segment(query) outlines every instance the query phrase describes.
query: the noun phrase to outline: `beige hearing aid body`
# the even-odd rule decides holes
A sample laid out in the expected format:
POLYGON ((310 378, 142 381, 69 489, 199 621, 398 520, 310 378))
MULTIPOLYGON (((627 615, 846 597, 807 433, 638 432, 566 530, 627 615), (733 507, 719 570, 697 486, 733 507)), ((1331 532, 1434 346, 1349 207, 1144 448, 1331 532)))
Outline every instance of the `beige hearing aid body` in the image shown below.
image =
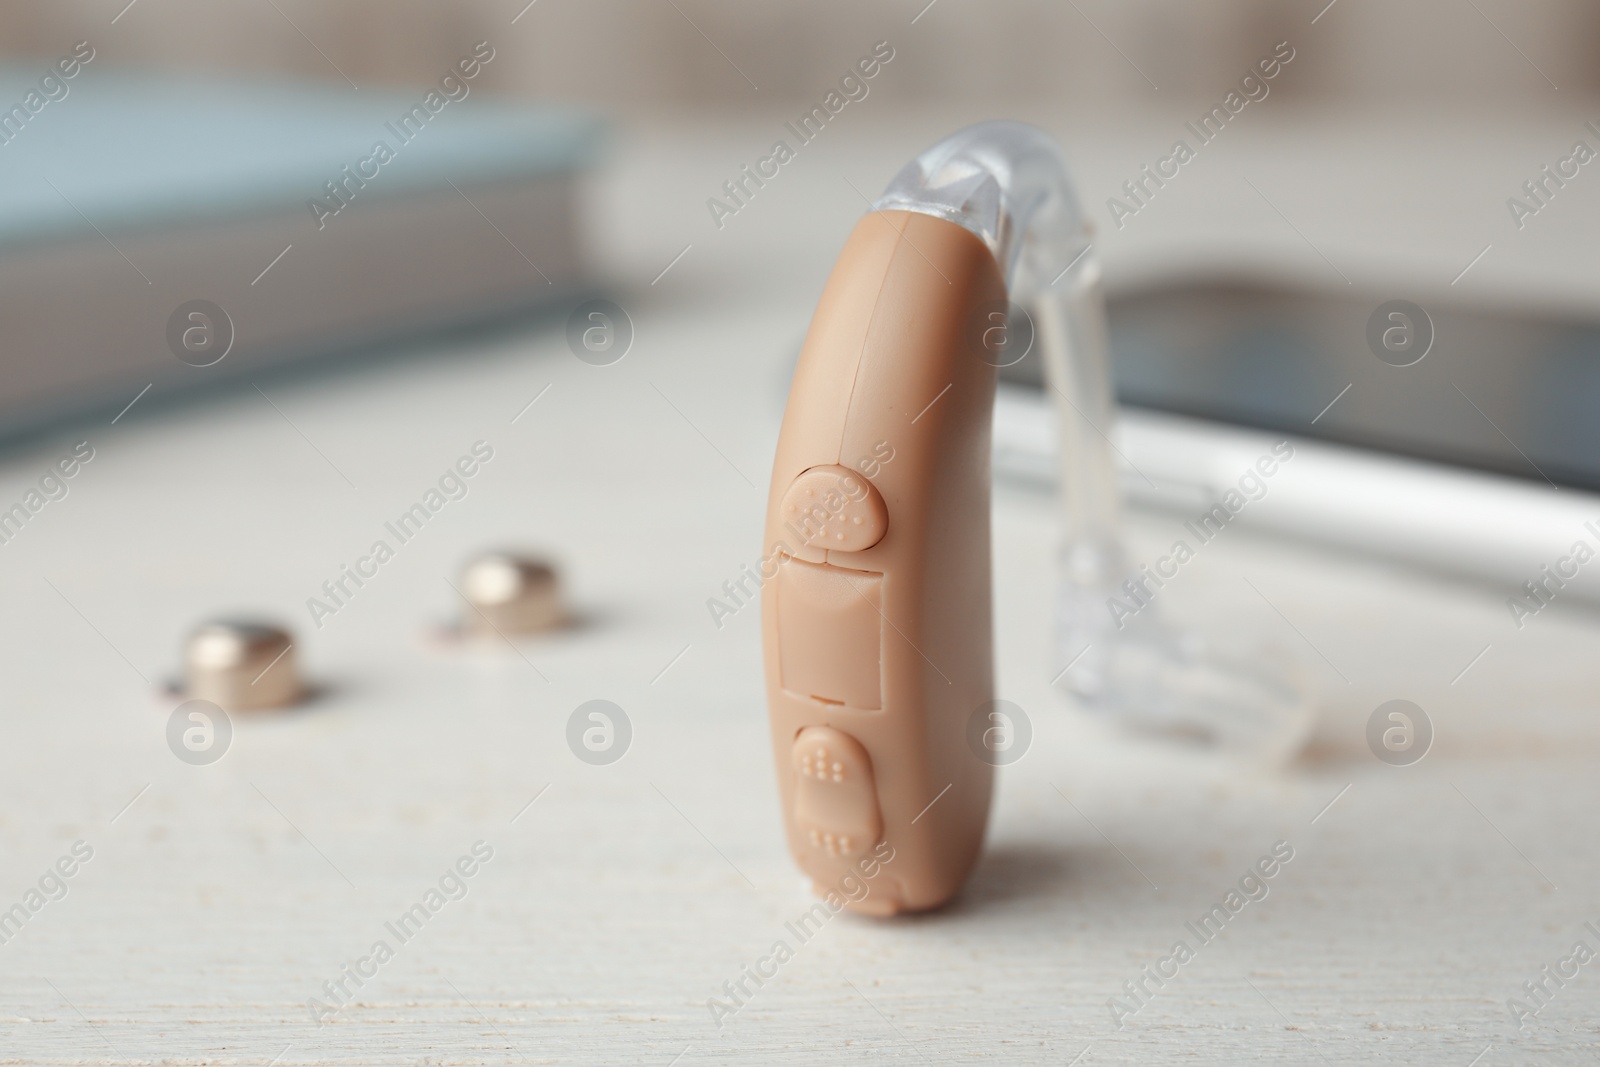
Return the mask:
POLYGON ((925 214, 875 210, 856 225, 827 283, 799 359, 777 448, 765 527, 766 557, 777 574, 763 585, 762 624, 770 720, 789 848, 821 896, 834 889, 857 911, 880 915, 938 907, 958 891, 980 852, 992 791, 993 767, 967 745, 968 721, 993 698, 990 526, 990 437, 996 370, 973 342, 989 311, 1006 308, 1006 285, 989 247, 961 225, 925 214))

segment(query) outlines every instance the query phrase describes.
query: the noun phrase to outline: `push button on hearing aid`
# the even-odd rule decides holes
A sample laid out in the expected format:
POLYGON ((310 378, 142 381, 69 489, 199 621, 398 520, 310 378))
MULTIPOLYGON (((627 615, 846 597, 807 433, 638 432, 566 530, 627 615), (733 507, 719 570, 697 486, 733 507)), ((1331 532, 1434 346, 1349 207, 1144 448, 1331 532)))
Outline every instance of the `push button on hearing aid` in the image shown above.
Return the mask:
POLYGON ((888 518, 886 506, 877 490, 864 476, 843 466, 825 465, 810 468, 797 477, 786 492, 780 504, 780 519, 809 547, 838 551, 862 551, 878 543, 887 532, 888 518))
POLYGON ((800 731, 791 749, 791 765, 795 776, 794 821, 810 848, 833 857, 848 857, 870 850, 882 834, 882 821, 870 758, 862 745, 848 734, 828 726, 813 726, 800 731))

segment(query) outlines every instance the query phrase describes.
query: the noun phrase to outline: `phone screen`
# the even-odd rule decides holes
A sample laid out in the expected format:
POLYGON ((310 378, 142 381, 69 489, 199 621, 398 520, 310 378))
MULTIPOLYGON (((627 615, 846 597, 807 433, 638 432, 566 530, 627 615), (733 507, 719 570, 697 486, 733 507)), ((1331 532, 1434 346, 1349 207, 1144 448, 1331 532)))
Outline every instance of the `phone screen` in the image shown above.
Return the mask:
MULTIPOLYGON (((1591 322, 1424 299, 1416 303, 1340 293, 1319 294, 1250 282, 1224 281, 1161 286, 1129 293, 1107 301, 1115 391, 1122 403, 1592 490, 1600 489, 1600 313, 1591 322)), ((1003 381, 1041 385, 1041 361, 1033 354, 1001 372, 1003 381)))

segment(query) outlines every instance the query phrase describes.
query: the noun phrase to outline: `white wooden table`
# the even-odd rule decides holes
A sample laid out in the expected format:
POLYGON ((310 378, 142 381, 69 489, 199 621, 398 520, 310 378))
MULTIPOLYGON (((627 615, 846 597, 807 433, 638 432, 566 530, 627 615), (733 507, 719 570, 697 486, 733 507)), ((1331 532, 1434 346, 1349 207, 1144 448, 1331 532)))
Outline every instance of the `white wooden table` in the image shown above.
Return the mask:
MULTIPOLYGON (((14 501, 69 444, 87 437, 97 455, 0 555, 0 909, 11 907, 79 839, 94 853, 0 950, 0 1063, 1356 1063, 1592 1063, 1600 974, 1585 967, 1519 1035, 1505 1002, 1600 922, 1596 618, 1558 605, 1515 632, 1498 592, 1230 531, 1163 594, 1174 615, 1295 646, 1311 663, 1323 711, 1308 754, 1282 772, 1233 767, 1124 740, 1060 703, 1049 688, 1051 501, 1002 488, 995 509, 1000 692, 1032 716, 1034 748, 1002 774, 986 857, 962 898, 942 913, 885 922, 836 917, 719 1029, 707 1008, 812 900, 780 841, 753 607, 714 627, 704 603, 754 557, 786 370, 828 261, 815 246, 747 271, 748 239, 664 217, 635 241, 627 235, 650 152, 673 163, 694 214, 708 133, 647 134, 598 194, 609 264, 640 280, 626 302, 639 336, 625 361, 594 369, 568 354, 559 323, 450 344, 446 356, 306 378, 272 378, 200 406, 142 405, 0 458, 0 504, 14 501), (297 712, 236 717, 232 749, 209 768, 180 763, 163 738, 180 636, 201 617, 236 608, 288 619, 321 699, 297 712), (474 550, 524 544, 559 560, 580 626, 519 648, 438 646, 427 629, 459 611, 447 579, 474 550), (318 631, 303 604, 478 439, 496 449, 463 500, 453 502, 318 631), (1371 710, 1396 696, 1417 701, 1437 725, 1435 749, 1414 767, 1386 767, 1362 735, 1371 710), (594 697, 625 708, 635 736, 619 763, 589 767, 566 747, 567 716, 594 697), (1295 855, 1216 940, 1202 946, 1186 931, 1278 840, 1295 855), (494 855, 404 944, 386 929, 481 840, 494 855), (1107 1004, 1182 938, 1196 954, 1118 1031, 1107 1004), (395 953, 320 1027, 307 1004, 382 938, 395 953), (654 288, 645 283, 687 242, 695 248, 654 288)), ((815 175, 771 191, 770 216, 800 213, 834 161, 816 159, 815 175)), ((1167 545, 1177 519, 1137 514, 1130 535, 1139 556, 1167 545)), ((854 211, 845 197, 817 212, 842 237, 854 211)), ((864 162, 844 173, 876 185, 884 178, 864 162)))

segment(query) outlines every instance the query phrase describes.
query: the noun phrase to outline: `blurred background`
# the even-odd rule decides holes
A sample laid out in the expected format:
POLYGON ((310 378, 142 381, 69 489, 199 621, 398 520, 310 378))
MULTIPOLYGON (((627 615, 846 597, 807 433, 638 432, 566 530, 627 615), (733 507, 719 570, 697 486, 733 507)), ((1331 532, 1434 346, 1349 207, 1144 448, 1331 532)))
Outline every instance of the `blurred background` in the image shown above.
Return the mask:
MULTIPOLYGON (((922 4, 868 5, 826 0, 800 6, 681 0, 665 3, 607 0, 579 4, 540 0, 520 20, 516 58, 485 74, 485 89, 596 107, 627 117, 689 109, 766 109, 807 99, 828 80, 826 73, 869 42, 888 37, 915 43, 895 60, 896 78, 877 89, 899 104, 1112 105, 1155 92, 1132 62, 1157 78, 1161 92, 1204 97, 1251 65, 1265 45, 1315 31, 1316 45, 1277 92, 1300 103, 1514 107, 1518 100, 1545 101, 1542 71, 1566 93, 1594 93, 1600 86, 1594 58, 1600 14, 1582 0, 1475 0, 1417 0, 1399 5, 1363 0, 1338 0, 1334 5, 1273 0, 1221 0, 1200 4, 1140 0, 1082 0, 1074 5, 1023 0, 983 6, 940 0, 909 29, 922 4), (707 36, 758 81, 760 96, 707 47, 707 36)), ((170 0, 118 21, 116 62, 175 73, 280 75, 338 86, 342 79, 306 41, 306 36, 358 84, 425 88, 465 45, 502 33, 523 5, 472 0, 451 3, 282 0, 224 7, 193 0, 170 0)), ((3 15, 5 55, 42 57, 117 13, 116 4, 67 0, 55 4, 11 5, 3 15)))
MULTIPOLYGON (((317 4, 280 0, 233 7, 139 1, 111 11, 91 3, 13 6, 0 16, 16 97, 80 40, 96 54, 64 99, 7 141, 4 183, 14 209, 0 230, 18 366, 0 395, 0 432, 23 433, 151 384, 151 398, 249 370, 543 309, 588 289, 654 297, 669 269, 676 285, 763 300, 783 291, 811 300, 848 224, 910 155, 964 123, 1003 116, 1039 123, 1063 142, 1106 270, 1120 398, 1138 408, 1334 442, 1539 484, 1600 489, 1600 431, 1586 413, 1600 398, 1592 242, 1598 192, 1570 156, 1600 110, 1599 11, 1580 2, 1479 0, 1165 3, 1143 2, 741 5, 700 2, 317 4), (491 54, 457 90, 472 95, 366 182, 367 148, 480 45, 491 54), (1421 307, 1442 355, 1398 375, 1360 342, 1369 317, 1396 299, 1421 307), (166 336, 177 308, 202 297, 227 308, 232 356, 195 373, 171 361, 166 336), (807 144, 790 132, 875 46, 893 56, 807 144), (1275 50, 1289 57, 1221 131, 1201 139, 1198 125, 1275 50), (759 190, 740 174, 781 138, 804 154, 759 190), (1141 175, 1183 140, 1200 154, 1161 185, 1141 175), (98 315, 68 313, 65 292, 95 293, 98 315)), ((1535 558, 1517 532, 1456 548, 1337 517, 1388 507, 1368 497, 1301 521, 1297 529, 1451 570, 1511 580, 1535 558)), ((1048 451, 1022 418, 1003 420, 1001 449, 1013 474, 1049 473, 1048 451)), ((1178 468, 1130 480, 1132 493, 1173 482, 1167 503, 1205 496, 1206 477, 1178 468)), ((1452 525, 1477 528, 1508 514, 1500 504, 1452 525)), ((1006 376, 1038 389, 1037 361, 1006 376)))

